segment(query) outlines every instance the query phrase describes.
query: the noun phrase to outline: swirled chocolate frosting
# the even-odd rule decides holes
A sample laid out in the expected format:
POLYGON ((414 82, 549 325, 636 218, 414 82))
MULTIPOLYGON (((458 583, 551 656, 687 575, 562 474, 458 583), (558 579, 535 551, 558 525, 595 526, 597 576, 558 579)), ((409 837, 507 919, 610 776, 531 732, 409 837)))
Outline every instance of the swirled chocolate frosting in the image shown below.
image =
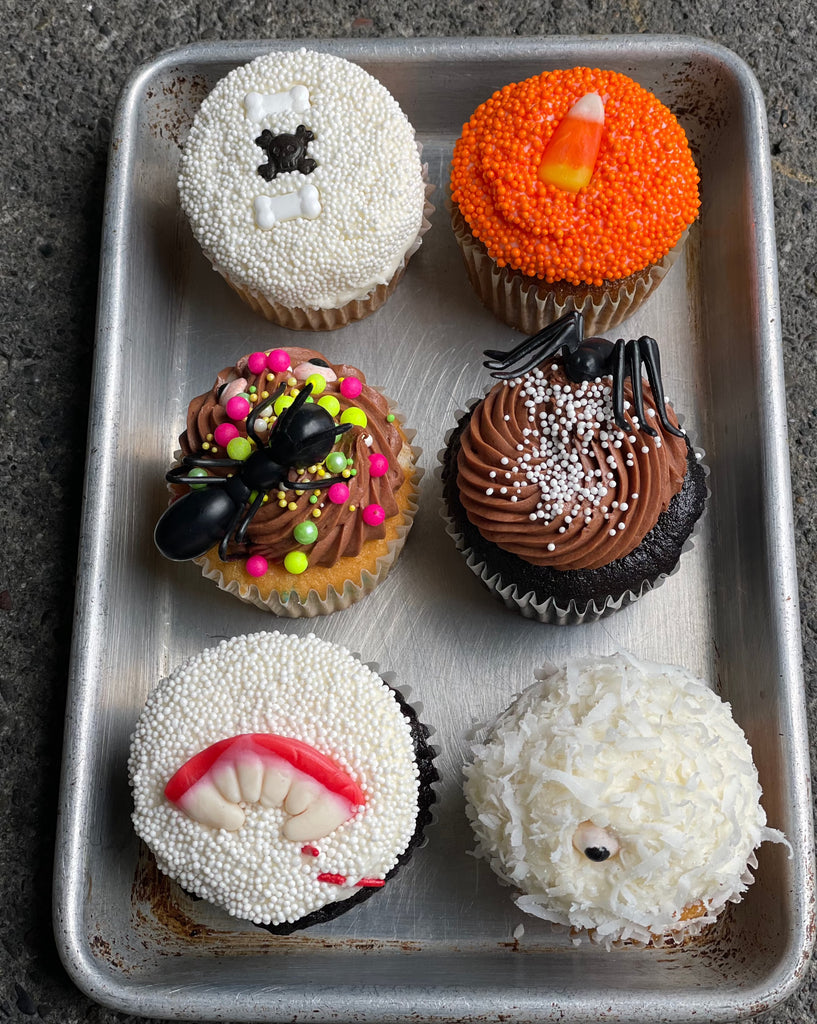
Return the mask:
MULTIPOLYGON (((560 570, 598 568, 626 555, 640 544, 682 485, 686 470, 687 446, 685 438, 672 435, 661 427, 651 389, 643 382, 645 413, 656 437, 640 430, 633 416, 631 383, 625 383, 625 419, 630 429, 624 432, 614 423, 611 377, 574 384, 555 363, 496 385, 474 409, 461 437, 456 474, 460 498, 469 519, 485 539, 537 566, 546 566, 560 570)), ((677 426, 676 414, 668 407, 669 421, 677 426)))
MULTIPOLYGON (((260 554, 271 562, 281 563, 289 552, 303 551, 310 565, 332 566, 343 556, 357 556, 365 542, 386 536, 384 522, 399 512, 395 496, 406 476, 398 460, 404 441, 383 395, 367 384, 361 370, 345 364, 330 364, 318 351, 294 347, 281 350, 289 355, 290 364, 287 370, 273 372, 267 367, 252 373, 246 355, 220 372, 211 390, 191 401, 187 416, 187 429, 179 438, 183 454, 224 458, 229 453, 217 443, 219 425, 232 423, 241 437, 247 437, 246 420, 230 417, 227 408, 230 398, 247 394, 254 404, 274 392, 284 382, 287 396, 298 392, 311 374, 325 377, 325 389, 314 394, 314 400, 334 399, 339 407, 333 418, 338 423, 346 410, 354 408, 365 415, 365 426, 355 425, 337 439, 332 451, 345 455, 349 474, 344 481, 349 493, 343 501, 333 501, 321 478, 339 475, 329 465, 297 466, 289 470, 288 481, 314 480, 315 488, 300 492, 285 487, 273 492, 251 521, 244 544, 235 555, 260 554), (301 544, 294 538, 295 527, 307 521, 317 526, 317 538, 311 544, 301 544), (372 505, 380 506, 384 514, 381 521, 370 525, 363 511, 372 505), (361 382, 358 394, 356 382, 352 388, 342 385, 345 377, 361 382), (371 456, 386 457, 387 469, 380 459, 371 460, 371 456)), ((269 421, 256 420, 256 433, 265 442, 276 421, 272 412, 269 421)), ((221 476, 241 470, 214 467, 207 472, 221 476)))

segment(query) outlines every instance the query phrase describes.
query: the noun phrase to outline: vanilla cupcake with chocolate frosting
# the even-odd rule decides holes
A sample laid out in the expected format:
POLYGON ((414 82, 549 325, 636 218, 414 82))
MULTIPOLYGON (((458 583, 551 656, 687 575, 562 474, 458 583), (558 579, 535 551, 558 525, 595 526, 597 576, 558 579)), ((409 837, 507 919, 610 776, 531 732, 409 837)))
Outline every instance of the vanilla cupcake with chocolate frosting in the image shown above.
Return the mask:
POLYGON ((503 380, 461 417, 442 458, 448 527, 472 568, 492 591, 520 613, 549 622, 578 622, 597 618, 636 599, 673 570, 703 508, 706 492, 704 468, 663 395, 657 344, 647 337, 614 345, 604 339, 584 339, 580 314, 570 314, 508 353, 491 352, 488 366, 503 380), (641 379, 642 362, 647 366, 650 382, 641 379))
POLYGON ((418 453, 387 397, 368 384, 362 371, 347 364, 331 364, 314 349, 292 347, 248 354, 219 373, 212 388, 189 403, 186 429, 180 437, 180 463, 166 475, 176 499, 157 524, 155 539, 161 553, 176 561, 191 559, 201 565, 204 575, 241 599, 279 614, 295 617, 324 614, 353 604, 385 579, 406 540, 417 507, 418 453))

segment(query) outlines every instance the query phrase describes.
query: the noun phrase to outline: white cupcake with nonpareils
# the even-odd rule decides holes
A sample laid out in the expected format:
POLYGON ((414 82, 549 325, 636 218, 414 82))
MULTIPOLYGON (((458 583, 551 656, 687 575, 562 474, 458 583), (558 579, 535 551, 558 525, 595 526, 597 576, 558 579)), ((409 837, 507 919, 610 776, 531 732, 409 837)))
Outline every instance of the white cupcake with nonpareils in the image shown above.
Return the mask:
POLYGON ((577 658, 525 691, 495 722, 484 741, 473 746, 474 761, 465 767, 467 811, 477 842, 476 853, 486 859, 499 877, 517 891, 515 902, 521 910, 607 945, 680 942, 712 923, 728 902, 738 902, 753 879, 756 848, 765 841, 786 842, 780 831, 767 827, 758 776, 747 741, 725 702, 683 668, 646 662, 622 653, 607 658, 577 658))
POLYGON ((268 54, 236 69, 218 83, 198 111, 183 151, 179 181, 180 203, 205 254, 234 290, 260 314, 289 328, 332 329, 366 316, 381 306, 398 282, 428 225, 427 187, 412 126, 386 88, 359 66, 336 56, 302 49, 268 54))
POLYGON ((309 635, 302 638, 273 632, 236 637, 189 659, 158 684, 149 696, 133 733, 129 761, 135 830, 153 852, 159 868, 189 892, 223 908, 229 914, 281 933, 332 919, 382 888, 421 841, 435 796, 431 787, 437 778, 427 730, 401 694, 346 649, 309 635))

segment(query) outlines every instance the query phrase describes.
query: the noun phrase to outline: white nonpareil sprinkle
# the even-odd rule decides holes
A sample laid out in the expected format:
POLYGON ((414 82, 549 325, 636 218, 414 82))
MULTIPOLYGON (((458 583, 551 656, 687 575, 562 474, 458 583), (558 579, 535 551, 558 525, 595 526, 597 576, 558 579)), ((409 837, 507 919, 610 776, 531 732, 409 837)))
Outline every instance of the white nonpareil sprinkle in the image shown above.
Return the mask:
POLYGON ((199 243, 214 265, 240 285, 291 308, 335 308, 368 294, 375 286, 388 282, 420 235, 425 189, 413 128, 384 86, 357 65, 338 57, 302 49, 265 55, 231 72, 215 86, 197 115, 182 154, 179 185, 181 203, 199 243), (268 156, 255 141, 264 131, 293 134, 301 123, 314 133, 306 154, 318 164, 310 173, 284 172, 267 181, 257 172, 268 156), (255 198, 295 195, 306 183, 315 188, 321 208, 316 217, 296 216, 263 229, 255 222, 255 198), (250 93, 284 95, 296 85, 308 87, 308 106, 305 110, 276 105, 259 121, 248 116, 246 98, 250 93))
POLYGON ((409 724, 385 683, 345 649, 309 635, 303 638, 273 632, 235 638, 190 659, 159 684, 149 696, 133 735, 128 768, 134 798, 133 827, 154 853, 159 869, 177 880, 184 889, 226 909, 229 914, 261 924, 292 922, 323 906, 353 896, 360 878, 384 878, 407 846, 415 830, 419 779, 409 724), (273 733, 302 740, 330 758, 356 780, 366 794, 366 804, 354 817, 317 842, 319 857, 301 854, 303 843, 287 840, 280 834, 285 810, 247 804, 245 824, 234 833, 202 826, 164 797, 165 784, 189 758, 219 740, 246 733, 273 733), (350 884, 342 887, 317 880, 318 873, 343 874, 350 884))

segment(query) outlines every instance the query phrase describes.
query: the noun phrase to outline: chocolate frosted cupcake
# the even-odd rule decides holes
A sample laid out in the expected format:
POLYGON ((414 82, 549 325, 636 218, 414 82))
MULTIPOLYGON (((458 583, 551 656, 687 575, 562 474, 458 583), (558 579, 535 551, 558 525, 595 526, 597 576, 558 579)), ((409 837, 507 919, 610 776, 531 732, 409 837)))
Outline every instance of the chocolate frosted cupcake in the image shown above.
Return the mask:
POLYGON ((490 352, 488 365, 502 380, 459 421, 442 456, 448 528, 476 575, 511 608, 545 622, 568 623, 594 620, 635 600, 673 571, 703 509, 706 495, 705 471, 670 406, 664 403, 657 346, 651 338, 613 344, 603 339, 584 339, 580 314, 568 315, 508 353, 490 352), (642 362, 646 363, 650 384, 642 380, 642 362))
POLYGON ((584 313, 588 331, 604 331, 628 318, 658 285, 676 259, 685 231, 699 214, 698 174, 682 126, 659 99, 627 76, 608 70, 579 67, 552 71, 503 87, 475 110, 455 146, 451 171, 452 221, 472 285, 484 304, 509 325, 531 334, 571 309, 584 313))
POLYGON ((183 150, 179 181, 180 200, 195 236, 212 265, 254 311, 290 329, 334 329, 369 315, 381 306, 395 288, 429 224, 431 206, 413 128, 388 90, 360 66, 330 54, 303 49, 266 54, 235 70, 218 82, 199 110, 183 150))
POLYGON ((432 787, 437 778, 426 728, 403 697, 347 650, 310 635, 302 638, 273 632, 234 638, 199 654, 174 670, 149 696, 132 738, 128 768, 134 799, 133 826, 155 855, 159 870, 178 881, 186 891, 279 934, 332 919, 381 889, 421 842, 435 797, 432 787))
POLYGON ((385 396, 367 384, 361 371, 345 364, 330 364, 312 349, 291 348, 252 353, 220 372, 212 388, 189 404, 186 429, 180 438, 182 462, 167 475, 177 497, 155 528, 156 545, 165 556, 177 561, 192 559, 223 589, 259 607, 290 617, 321 615, 353 604, 384 580, 402 548, 416 512, 419 471, 414 464, 418 453, 385 396))

